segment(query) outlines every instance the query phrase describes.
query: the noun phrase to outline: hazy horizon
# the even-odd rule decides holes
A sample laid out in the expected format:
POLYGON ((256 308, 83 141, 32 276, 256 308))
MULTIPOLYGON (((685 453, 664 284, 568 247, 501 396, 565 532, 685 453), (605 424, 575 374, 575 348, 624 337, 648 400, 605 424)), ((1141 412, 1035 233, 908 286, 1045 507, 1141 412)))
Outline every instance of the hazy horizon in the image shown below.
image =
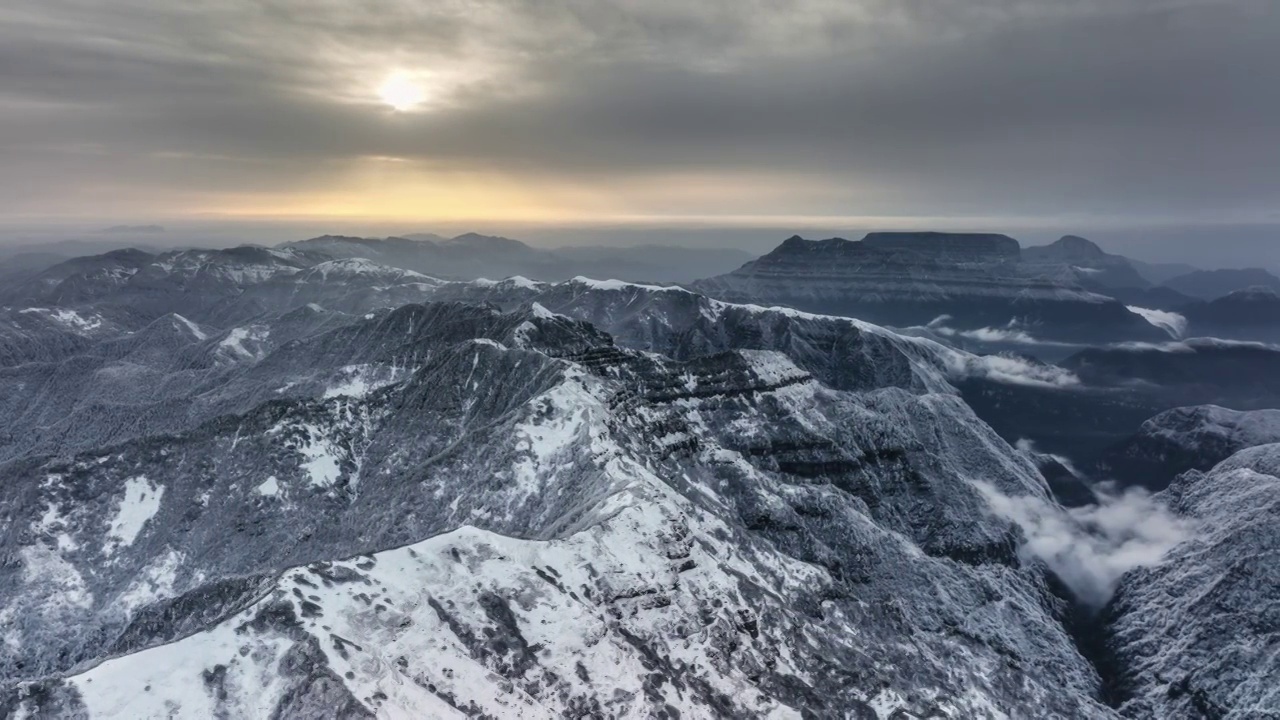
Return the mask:
POLYGON ((355 228, 362 234, 465 228, 512 235, 540 244, 602 242, 649 235, 760 252, 781 235, 855 234, 870 229, 990 230, 1036 244, 1073 232, 1140 259, 1232 266, 1278 264, 1280 173, 1280 6, 1266 0, 982 0, 963 3, 805 0, 796 4, 577 2, 533 5, 502 0, 465 3, 381 0, 368 4, 228 1, 178 6, 131 0, 100 4, 52 0, 0 7, 0 159, 0 226, 157 224, 255 243, 355 228))
POLYGON ((905 231, 992 232, 1011 235, 1025 247, 1050 243, 1065 235, 1081 235, 1099 244, 1105 251, 1152 263, 1183 263, 1206 269, 1257 267, 1280 270, 1280 243, 1271 243, 1268 238, 1280 235, 1280 225, 1235 225, 1204 227, 1125 227, 1090 230, 1075 226, 1014 227, 954 219, 933 221, 902 218, 876 223, 856 224, 798 222, 791 224, 718 225, 711 223, 660 224, 630 223, 527 224, 475 221, 423 223, 337 220, 206 222, 189 221, 10 225, 0 225, 0 248, 44 246, 56 251, 57 244, 101 245, 105 249, 128 246, 171 247, 227 247, 244 244, 274 245, 328 234, 373 237, 436 234, 448 237, 470 232, 509 237, 539 248, 654 245, 712 249, 734 249, 753 255, 765 254, 786 238, 797 234, 810 239, 838 237, 854 240, 874 231, 905 231))

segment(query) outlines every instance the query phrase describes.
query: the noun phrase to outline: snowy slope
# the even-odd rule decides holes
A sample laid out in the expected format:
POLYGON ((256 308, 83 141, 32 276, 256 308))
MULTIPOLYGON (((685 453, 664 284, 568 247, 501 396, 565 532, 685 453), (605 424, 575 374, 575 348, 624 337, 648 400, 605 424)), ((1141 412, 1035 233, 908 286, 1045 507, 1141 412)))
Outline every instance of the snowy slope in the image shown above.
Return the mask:
POLYGON ((320 707, 346 716, 447 714, 447 707, 532 718, 598 710, 625 716, 740 716, 943 711, 963 717, 1019 717, 1048 708, 1069 717, 1110 717, 1095 700, 1099 680, 1055 618, 1061 607, 1040 567, 1019 558, 1015 526, 992 515, 971 479, 980 478, 1007 493, 1047 497, 1036 469, 983 426, 954 394, 932 392, 920 382, 845 390, 828 387, 782 352, 727 350, 682 361, 621 349, 591 327, 541 309, 509 315, 445 305, 391 314, 348 329, 376 347, 435 312, 443 324, 411 373, 374 393, 270 402, 239 418, 217 419, 181 436, 144 438, 102 454, 24 464, 6 490, 7 547, 20 549, 2 613, 28 619, 6 635, 6 673, 17 680, 10 706, 104 717, 314 715, 320 707))
POLYGON ((1172 550, 1163 566, 1136 571, 1124 581, 1109 613, 1116 618, 1112 628, 1112 652, 1126 669, 1122 688, 1126 701, 1121 710, 1128 716, 1146 718, 1205 717, 1239 720, 1275 717, 1280 703, 1280 627, 1275 620, 1280 614, 1280 523, 1280 445, 1271 444, 1240 451, 1206 473, 1194 471, 1182 475, 1165 493, 1174 509, 1199 527, 1195 536, 1172 550))

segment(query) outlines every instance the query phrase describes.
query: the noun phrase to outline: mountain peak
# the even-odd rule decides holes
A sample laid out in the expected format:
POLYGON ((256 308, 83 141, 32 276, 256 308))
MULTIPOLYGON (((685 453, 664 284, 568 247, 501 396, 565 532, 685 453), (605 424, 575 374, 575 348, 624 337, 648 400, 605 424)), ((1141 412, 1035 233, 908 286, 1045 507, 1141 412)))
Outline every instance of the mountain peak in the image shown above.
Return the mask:
POLYGON ((1059 249, 1064 254, 1072 257, 1091 258, 1098 258, 1107 254, 1095 243, 1083 237, 1074 235, 1065 235, 1047 247, 1059 249))
POLYGON ((805 251, 817 242, 808 240, 797 234, 791 236, 782 242, 773 252, 796 252, 805 251))
POLYGON ((1110 257, 1102 248, 1089 239, 1075 235, 1065 235, 1057 240, 1046 245, 1029 247, 1024 250, 1024 256, 1037 260, 1050 260, 1058 262, 1085 262, 1101 260, 1110 257))

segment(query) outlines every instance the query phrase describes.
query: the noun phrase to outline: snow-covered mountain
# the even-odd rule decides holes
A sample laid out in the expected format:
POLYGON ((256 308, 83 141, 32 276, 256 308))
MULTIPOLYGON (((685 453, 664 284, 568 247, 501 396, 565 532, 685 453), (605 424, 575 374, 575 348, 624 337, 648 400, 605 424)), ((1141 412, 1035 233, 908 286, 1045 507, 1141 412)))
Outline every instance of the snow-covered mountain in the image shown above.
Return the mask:
POLYGON ((1121 712, 1128 717, 1159 718, 1228 718, 1234 720, 1275 717, 1280 704, 1280 626, 1275 622, 1280 613, 1280 523, 1280 445, 1271 444, 1239 451, 1207 472, 1186 472, 1162 494, 1179 517, 1197 527, 1194 537, 1175 546, 1161 565, 1136 570, 1125 578, 1106 613, 1114 620, 1109 631, 1108 653, 1121 671, 1116 690, 1121 712))
MULTIPOLYGON (((1032 451, 1011 447, 965 402, 975 390, 1061 394, 1081 386, 1079 371, 1015 356, 983 356, 851 318, 725 301, 683 288, 588 279, 449 282, 355 256, 335 257, 315 249, 256 249, 136 256, 127 277, 98 271, 120 260, 82 261, 0 311, 0 335, 12 350, 0 375, 0 715, 23 717, 794 717, 1155 718, 1140 679, 1118 708, 1108 688, 1151 667, 1139 635, 1142 585, 1127 586, 1097 636, 1116 639, 1116 651, 1101 660, 1076 627, 1087 591, 1064 578, 1016 508, 1030 507, 1064 533, 1088 535, 1092 519, 1058 505, 1032 451)), ((1220 686, 1256 707, 1267 705, 1225 674, 1220 686)), ((1175 544, 1183 572, 1197 573, 1194 554, 1175 544)), ((1227 661, 1233 648, 1212 646, 1205 661, 1227 661)))
MULTIPOLYGON (((5 491, 5 546, 13 558, 3 613, 19 619, 5 634, 5 674, 21 683, 15 704, 108 716, 307 713, 326 706, 362 713, 522 712, 550 716, 581 710, 644 716, 670 708, 694 715, 829 713, 855 708, 981 714, 996 708, 1058 708, 1063 714, 1105 716, 1093 698, 1097 678, 1053 618, 1059 606, 1039 568, 1019 561, 1014 527, 990 514, 967 478, 980 476, 1010 493, 1047 497, 1035 469, 986 429, 954 394, 928 390, 936 371, 905 357, 895 383, 849 391, 827 386, 776 350, 727 350, 685 361, 623 349, 590 326, 537 307, 511 313, 459 305, 409 306, 323 334, 313 350, 287 345, 274 352, 307 355, 337 370, 377 349, 382 361, 358 363, 392 382, 345 393, 333 385, 303 397, 267 401, 244 414, 219 416, 176 435, 153 435, 68 457, 29 457, 13 465, 5 491)), ((267 354, 253 368, 295 368, 294 360, 267 354)))

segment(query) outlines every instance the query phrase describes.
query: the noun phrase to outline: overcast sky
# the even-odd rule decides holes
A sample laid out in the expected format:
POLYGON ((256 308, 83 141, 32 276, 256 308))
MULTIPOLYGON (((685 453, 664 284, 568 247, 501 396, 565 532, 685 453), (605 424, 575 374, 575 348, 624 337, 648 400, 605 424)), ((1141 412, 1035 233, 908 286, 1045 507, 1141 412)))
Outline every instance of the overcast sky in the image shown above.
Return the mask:
POLYGON ((860 226, 949 224, 1086 227, 1266 225, 1280 223, 1280 6, 1276 0, 517 0, 42 0, 0 4, 0 220, 16 223, 77 219, 159 222, 181 219, 371 218, 420 223, 603 222, 860 226))

